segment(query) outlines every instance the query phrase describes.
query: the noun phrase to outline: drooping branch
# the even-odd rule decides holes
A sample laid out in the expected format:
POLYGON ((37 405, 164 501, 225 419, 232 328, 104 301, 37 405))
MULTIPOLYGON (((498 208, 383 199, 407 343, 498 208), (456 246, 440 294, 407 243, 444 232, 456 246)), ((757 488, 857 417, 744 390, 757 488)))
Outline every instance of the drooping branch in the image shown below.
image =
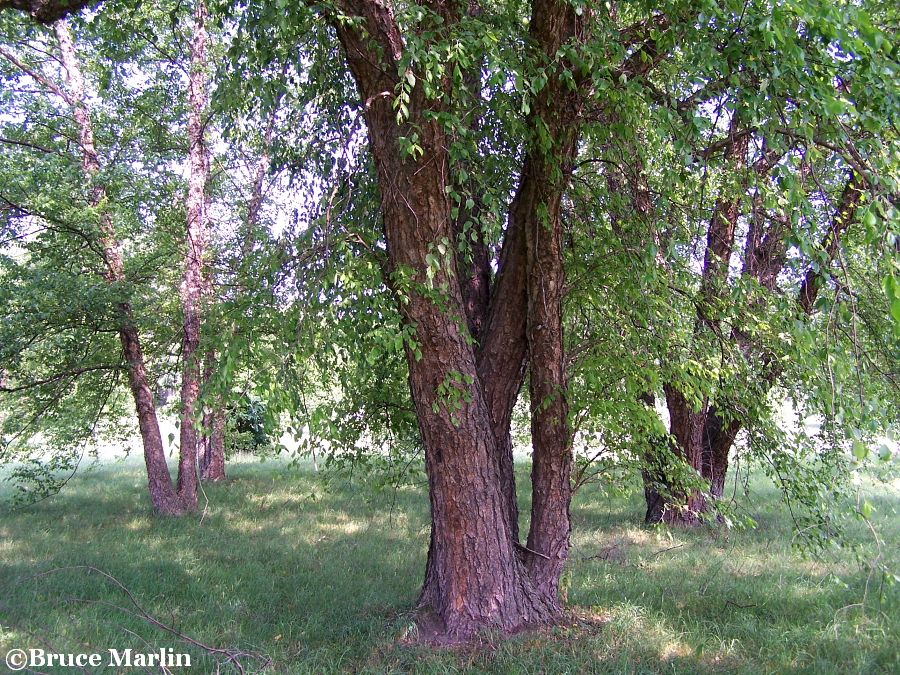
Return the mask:
POLYGON ((803 313, 807 315, 811 314, 818 295, 828 276, 828 270, 839 249, 841 237, 855 217, 862 195, 863 184, 858 174, 854 171, 842 192, 839 203, 821 243, 821 248, 824 253, 824 260, 817 265, 811 266, 807 272, 801 285, 797 299, 798 306, 803 313))
POLYGON ((14 54, 0 46, 0 55, 15 66, 22 72, 54 94, 60 97, 68 106, 76 107, 75 93, 70 94, 57 84, 33 67, 28 65, 14 54))
POLYGON ((13 386, 6 386, 1 377, 0 380, 0 392, 9 393, 21 392, 65 379, 70 379, 70 382, 79 376, 88 372, 105 371, 114 371, 123 369, 120 364, 102 364, 100 365, 88 366, 60 372, 48 377, 13 386))

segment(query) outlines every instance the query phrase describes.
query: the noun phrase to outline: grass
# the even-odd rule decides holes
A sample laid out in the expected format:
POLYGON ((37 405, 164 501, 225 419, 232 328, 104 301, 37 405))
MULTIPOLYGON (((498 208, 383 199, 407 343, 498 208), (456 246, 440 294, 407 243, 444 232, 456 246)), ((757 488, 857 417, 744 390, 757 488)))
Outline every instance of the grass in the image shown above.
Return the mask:
MULTIPOLYGON (((662 672, 811 673, 900 672, 900 594, 852 556, 838 551, 821 560, 804 560, 790 549, 791 525, 772 488, 756 484, 749 507, 760 524, 757 530, 744 532, 647 530, 640 526, 641 499, 609 499, 598 485, 579 493, 573 505, 574 547, 564 582, 572 617, 565 625, 465 649, 431 650, 402 639, 410 630, 428 539, 427 499, 423 491, 378 492, 360 481, 339 483, 326 492, 313 472, 278 462, 232 464, 228 483, 205 487, 210 503, 205 518, 157 519, 149 515, 142 467, 133 463, 110 463, 76 477, 62 494, 27 509, 0 516, 0 664, 7 649, 38 647, 58 652, 105 652, 110 648, 147 652, 164 646, 191 653, 196 673, 215 672, 217 660, 136 616, 127 596, 102 576, 73 566, 93 566, 118 578, 147 612, 163 623, 209 645, 234 647, 268 656, 276 673, 371 672, 604 672, 625 673, 662 672), (869 581, 866 607, 859 606, 869 581)), ((891 566, 897 570, 898 493, 872 493, 891 566)), ((854 535, 868 547, 863 524, 854 535)), ((249 670, 259 664, 244 659, 249 670)))

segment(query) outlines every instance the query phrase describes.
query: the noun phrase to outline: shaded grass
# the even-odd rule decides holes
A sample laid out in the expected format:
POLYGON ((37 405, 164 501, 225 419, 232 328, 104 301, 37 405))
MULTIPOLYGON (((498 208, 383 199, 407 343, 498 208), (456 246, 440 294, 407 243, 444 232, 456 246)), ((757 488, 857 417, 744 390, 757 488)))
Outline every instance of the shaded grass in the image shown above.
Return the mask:
MULTIPOLYGON (((100 575, 69 566, 94 566, 118 578, 148 612, 162 622, 207 644, 258 652, 272 659, 272 673, 362 672, 743 672, 900 672, 900 601, 897 588, 883 586, 882 578, 847 552, 835 551, 822 560, 804 560, 790 548, 791 525, 772 488, 758 484, 747 507, 761 525, 750 532, 703 530, 688 532, 642 529, 640 497, 608 499, 600 486, 587 486, 573 503, 574 546, 563 584, 573 614, 564 625, 462 650, 434 651, 402 640, 409 634, 428 541, 427 499, 423 489, 380 492, 360 481, 336 483, 326 493, 312 471, 273 462, 233 464, 227 484, 205 486, 210 503, 204 518, 162 519, 150 517, 142 467, 134 463, 109 464, 76 477, 63 494, 30 508, 0 516, 0 657, 13 647, 75 652, 130 648, 143 652, 167 646, 193 655, 193 672, 215 672, 217 660, 136 617, 127 597, 100 575), (858 606, 869 582, 867 606, 858 606)), ((871 494, 894 570, 897 562, 897 494, 885 492, 871 494)), ((852 535, 863 543, 863 560, 876 554, 863 525, 852 535)), ((530 497, 522 494, 524 521, 530 497)))

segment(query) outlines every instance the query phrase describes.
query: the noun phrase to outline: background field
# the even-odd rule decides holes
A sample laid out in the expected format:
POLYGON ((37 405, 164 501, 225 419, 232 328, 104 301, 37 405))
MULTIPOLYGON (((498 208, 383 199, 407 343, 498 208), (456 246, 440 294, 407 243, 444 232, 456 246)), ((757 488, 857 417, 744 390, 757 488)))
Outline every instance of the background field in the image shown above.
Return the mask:
MULTIPOLYGON (((879 552, 862 522, 852 536, 864 546, 862 558, 837 548, 819 560, 805 560, 791 549, 791 521, 772 487, 759 480, 742 503, 760 523, 755 531, 738 532, 649 530, 640 527, 641 499, 608 498, 600 486, 587 486, 573 501, 574 549, 564 584, 572 614, 566 625, 462 650, 438 651, 415 646, 410 611, 416 601, 428 539, 427 499, 424 488, 380 491, 365 482, 342 480, 326 492, 311 468, 291 467, 280 461, 231 463, 228 483, 205 487, 210 502, 203 518, 159 519, 150 516, 142 465, 132 460, 104 465, 78 475, 61 495, 34 506, 0 515, 0 654, 13 647, 75 652, 131 648, 140 652, 167 647, 193 654, 195 672, 213 672, 225 656, 211 656, 140 617, 128 596, 102 575, 76 566, 95 566, 121 581, 147 613, 165 625, 210 646, 236 648, 271 658, 271 673, 416 671, 423 672, 674 672, 809 673, 900 672, 900 593, 868 565, 879 552)), ((877 509, 873 520, 886 541, 881 553, 894 572, 898 562, 898 490, 883 486, 867 492, 877 509)), ((247 671, 259 668, 261 662, 242 657, 247 671)), ((525 515, 529 494, 522 494, 525 515)))

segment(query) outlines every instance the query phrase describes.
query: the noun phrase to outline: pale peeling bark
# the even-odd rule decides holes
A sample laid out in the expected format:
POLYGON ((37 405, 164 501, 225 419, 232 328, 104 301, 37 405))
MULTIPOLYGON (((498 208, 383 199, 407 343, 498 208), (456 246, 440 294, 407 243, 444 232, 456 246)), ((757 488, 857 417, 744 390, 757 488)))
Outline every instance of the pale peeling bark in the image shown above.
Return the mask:
POLYGON ((208 151, 205 139, 205 124, 208 104, 207 81, 207 34, 206 30, 207 8, 204 0, 197 0, 195 7, 193 36, 191 44, 188 129, 190 174, 187 201, 186 256, 181 292, 184 321, 182 352, 183 369, 181 402, 182 406, 178 491, 186 509, 195 509, 197 504, 197 476, 199 430, 198 419, 200 412, 198 407, 201 379, 201 361, 199 352, 203 306, 204 274, 204 258, 207 244, 206 189, 209 167, 208 151))
MULTIPOLYGON (((183 510, 173 487, 167 464, 151 387, 147 376, 142 349, 130 302, 123 301, 118 304, 120 326, 119 333, 126 364, 130 389, 134 400, 144 452, 151 501, 156 512, 163 514, 177 514, 183 510)), ((101 166, 96 147, 91 116, 86 102, 84 81, 70 29, 63 19, 53 25, 59 45, 61 58, 65 72, 67 90, 64 97, 73 106, 73 112, 79 131, 83 170, 87 181, 91 184, 90 205, 99 211, 100 236, 106 269, 104 277, 109 284, 125 283, 124 264, 111 215, 105 205, 107 198, 106 190, 97 179, 101 166)))

